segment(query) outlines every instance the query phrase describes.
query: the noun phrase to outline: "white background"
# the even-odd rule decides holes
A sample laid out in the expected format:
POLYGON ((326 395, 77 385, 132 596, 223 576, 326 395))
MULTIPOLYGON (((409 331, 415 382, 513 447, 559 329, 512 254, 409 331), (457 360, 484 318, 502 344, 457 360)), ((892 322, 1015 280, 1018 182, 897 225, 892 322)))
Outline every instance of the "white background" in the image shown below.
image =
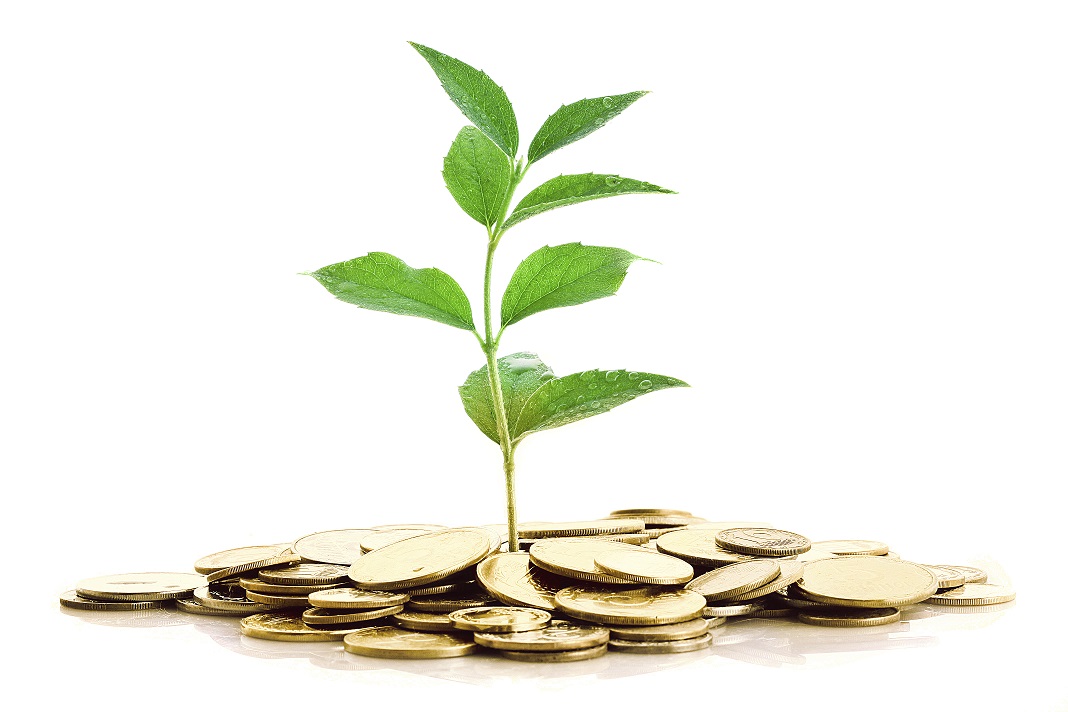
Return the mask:
POLYGON ((0 12, 0 209, 5 506, 4 535, 16 564, 3 588, 5 606, 21 605, 16 682, 55 702, 80 704, 164 694, 157 707, 188 706, 200 695, 270 690, 279 701, 304 699, 308 685, 339 701, 390 693, 468 707, 476 699, 534 707, 553 689, 580 701, 752 700, 756 688, 794 709, 845 706, 859 694, 873 708, 936 694, 981 707, 998 703, 1053 709, 1065 694, 1044 646, 1063 643, 1064 623, 1044 620, 1039 606, 1060 596, 1067 387, 1066 317, 1067 13, 1059 2, 940 2, 397 4, 239 2, 6 2, 0 12), (600 131, 534 165, 519 193, 559 173, 612 172, 674 188, 679 195, 619 197, 544 214, 511 231, 497 254, 496 294, 521 258, 539 246, 574 241, 621 247, 663 263, 637 263, 616 298, 537 315, 508 330, 503 351, 535 350, 559 373, 619 367, 670 374, 694 387, 657 393, 599 418, 529 438, 517 452, 520 520, 593 518, 620 507, 673 506, 713 519, 759 519, 818 538, 875 537, 916 561, 990 564, 1019 589, 1018 605, 984 630, 946 632, 934 650, 854 654, 786 673, 721 659, 642 676, 506 679, 471 686, 394 670, 328 673, 299 660, 247 660, 173 629, 108 629, 58 614, 54 597, 82 578, 121 571, 188 570, 198 556, 234 546, 285 541, 322 529, 420 521, 460 525, 504 521, 500 452, 465 418, 455 389, 482 358, 470 335, 430 321, 363 311, 335 300, 302 272, 378 250, 453 274, 479 311, 485 233, 453 203, 440 178, 441 159, 464 120, 407 39, 426 44, 487 70, 514 101, 523 145, 562 102, 641 89, 653 91, 600 131))

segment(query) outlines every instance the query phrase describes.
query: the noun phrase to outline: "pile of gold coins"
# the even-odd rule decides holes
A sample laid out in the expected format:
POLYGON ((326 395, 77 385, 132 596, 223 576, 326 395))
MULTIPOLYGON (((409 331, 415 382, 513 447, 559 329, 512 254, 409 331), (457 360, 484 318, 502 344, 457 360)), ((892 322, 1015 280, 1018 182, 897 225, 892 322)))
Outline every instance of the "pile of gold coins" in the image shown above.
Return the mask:
POLYGON ((89 578, 59 597, 61 605, 88 610, 140 610, 173 604, 188 614, 241 617, 241 633, 252 637, 299 642, 342 641, 348 653, 385 658, 440 658, 485 653, 528 662, 561 662, 599 657, 608 651, 653 654, 695 651, 710 646, 717 626, 732 618, 794 618, 802 624, 838 627, 878 626, 900 621, 900 608, 922 602, 953 606, 982 606, 1012 601, 1016 594, 1008 587, 986 583, 986 572, 970 566, 919 564, 904 560, 880 542, 864 540, 811 541, 804 536, 759 522, 710 522, 680 510, 628 509, 591 521, 520 524, 520 552, 501 551, 505 529, 499 525, 450 528, 437 525, 396 525, 318 532, 284 544, 241 547, 205 556, 194 563, 195 573, 137 573, 89 578))

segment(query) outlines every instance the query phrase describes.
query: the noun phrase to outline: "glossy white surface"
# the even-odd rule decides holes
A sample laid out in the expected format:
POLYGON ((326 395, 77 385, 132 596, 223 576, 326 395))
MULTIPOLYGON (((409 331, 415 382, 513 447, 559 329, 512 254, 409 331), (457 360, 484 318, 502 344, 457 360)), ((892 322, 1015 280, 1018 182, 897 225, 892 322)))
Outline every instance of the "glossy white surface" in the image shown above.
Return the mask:
POLYGON ((22 706, 73 710, 271 706, 413 709, 604 709, 798 710, 1065 709, 1064 496, 1068 459, 1068 279, 1067 8, 1060 2, 502 3, 42 2, 0 4, 0 332, 4 566, 0 567, 5 686, 22 706), (643 369, 685 378, 693 387, 657 393, 607 415, 527 439, 517 452, 521 520, 584 520, 623 507, 674 506, 714 519, 761 520, 817 539, 876 538, 917 562, 988 564, 1020 592, 1015 607, 978 614, 916 617, 890 631, 840 632, 749 623, 707 652, 661 658, 615 656, 574 665, 525 667, 490 658, 398 664, 352 658, 330 645, 297 647, 238 638, 233 622, 175 616, 90 616, 61 612, 55 598, 83 578, 129 571, 189 570, 196 558, 226 548, 291 540, 317 530, 410 522, 469 525, 503 520, 499 452, 464 418, 455 389, 481 361, 474 338, 436 323, 357 310, 334 300, 302 272, 378 250, 453 274, 480 307, 483 232, 453 204, 440 179, 441 158, 464 121, 406 39, 427 44, 484 68, 514 99, 524 145, 560 102, 645 88, 653 92, 598 132, 534 165, 520 193, 560 173, 614 172, 678 189, 678 196, 632 196, 567 208, 518 225, 497 251, 496 296, 522 257, 539 246, 574 241, 616 246, 662 262, 637 264, 615 298, 532 316, 504 334, 503 352, 535 349, 560 375, 594 367, 643 369))

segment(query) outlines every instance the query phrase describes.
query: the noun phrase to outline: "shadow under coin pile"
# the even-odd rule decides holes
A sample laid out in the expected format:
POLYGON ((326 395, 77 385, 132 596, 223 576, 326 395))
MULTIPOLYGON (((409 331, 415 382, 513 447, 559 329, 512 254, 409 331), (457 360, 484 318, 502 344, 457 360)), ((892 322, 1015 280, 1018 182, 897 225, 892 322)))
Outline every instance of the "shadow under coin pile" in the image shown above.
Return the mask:
POLYGON ((442 658, 487 653, 525 662, 563 662, 596 658, 610 651, 649 654, 690 652, 708 647, 727 618, 792 618, 807 625, 857 628, 900 622, 900 607, 922 602, 946 606, 986 606, 1014 600, 1011 588, 986 583, 986 573, 974 567, 918 564, 901 559, 880 542, 861 540, 810 541, 806 536, 754 522, 710 522, 678 510, 633 509, 616 511, 603 519, 575 522, 539 522, 519 525, 523 551, 503 552, 500 525, 447 528, 437 525, 394 525, 313 533, 288 544, 241 547, 206 556, 194 563, 195 573, 138 573, 90 578, 59 597, 61 605, 88 610, 139 610, 173 604, 181 611, 198 615, 239 616, 243 635, 272 640, 308 642, 342 641, 348 653, 381 658, 442 658))

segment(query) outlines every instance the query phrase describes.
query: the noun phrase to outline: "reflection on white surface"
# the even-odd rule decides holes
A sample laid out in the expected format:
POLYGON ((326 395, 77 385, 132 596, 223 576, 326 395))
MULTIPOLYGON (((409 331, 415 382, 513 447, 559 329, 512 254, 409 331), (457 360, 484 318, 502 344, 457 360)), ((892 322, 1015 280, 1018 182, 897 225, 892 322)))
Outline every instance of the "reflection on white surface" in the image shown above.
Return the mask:
POLYGON ((861 654, 938 645, 940 633, 963 629, 976 629, 991 625, 1015 606, 1015 602, 993 606, 959 607, 920 604, 903 608, 901 622, 866 628, 828 628, 806 625, 791 619, 746 619, 730 622, 713 629, 713 645, 705 650, 669 655, 643 655, 611 652, 598 659, 555 664, 533 664, 508 660, 486 654, 439 660, 387 660, 345 653, 342 643, 305 643, 262 640, 241 635, 239 618, 197 616, 165 609, 129 612, 97 612, 63 609, 63 613, 94 625, 146 628, 189 625, 224 648, 244 656, 268 659, 304 659, 317 668, 346 671, 390 671, 483 686, 510 679, 544 680, 570 678, 609 679, 649 674, 676 667, 716 664, 722 658, 765 667, 798 666, 836 654, 861 654))

